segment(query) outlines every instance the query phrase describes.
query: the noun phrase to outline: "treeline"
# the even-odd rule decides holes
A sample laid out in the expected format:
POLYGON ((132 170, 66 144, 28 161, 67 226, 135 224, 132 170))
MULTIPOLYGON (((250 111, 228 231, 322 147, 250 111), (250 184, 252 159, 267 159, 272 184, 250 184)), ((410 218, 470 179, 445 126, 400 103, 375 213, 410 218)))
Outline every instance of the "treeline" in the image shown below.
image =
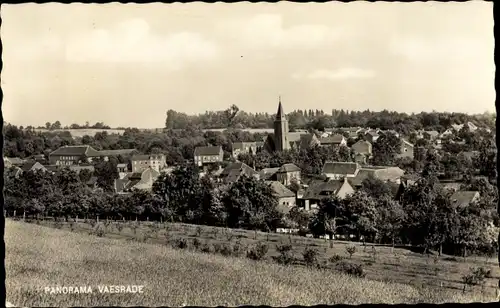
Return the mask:
MULTIPOLYGON (((422 129, 443 132, 453 124, 463 124, 470 121, 480 127, 495 129, 496 115, 486 113, 478 115, 472 115, 461 113, 452 113, 424 112, 409 115, 405 113, 392 112, 385 110, 377 112, 368 110, 362 111, 356 111, 332 110, 330 115, 322 110, 296 110, 287 114, 290 129, 305 129, 312 128, 320 130, 333 127, 364 127, 379 128, 385 130, 394 130, 405 135, 413 131, 422 129)), ((195 115, 190 115, 172 110, 168 110, 165 127, 169 129, 184 129, 188 127, 195 127, 204 129, 233 127, 238 128, 272 128, 275 115, 267 113, 248 113, 240 110, 234 104, 230 109, 223 111, 208 111, 203 114, 195 115)))
POLYGON ((170 221, 204 225, 267 231, 273 231, 278 227, 298 228, 301 234, 310 233, 316 236, 325 234, 346 235, 353 234, 369 242, 401 244, 408 244, 455 253, 465 254, 472 249, 479 249, 489 253, 495 248, 498 231, 498 218, 495 207, 498 200, 497 189, 482 178, 469 178, 463 185, 462 189, 480 191, 481 201, 458 207, 450 198, 451 193, 441 188, 432 168, 428 167, 424 177, 415 185, 409 187, 395 200, 390 187, 380 180, 369 178, 364 181, 360 190, 343 200, 333 197, 321 201, 317 213, 310 213, 294 207, 287 215, 279 210, 278 201, 270 187, 263 181, 252 178, 243 177, 233 184, 221 184, 209 176, 200 178, 195 166, 188 164, 177 168, 170 174, 162 174, 154 184, 152 192, 136 191, 130 194, 109 194, 101 190, 90 190, 77 174, 69 170, 54 174, 32 171, 24 173, 18 178, 6 178, 5 193, 5 210, 11 215, 44 216, 64 218, 106 218, 113 219, 170 221))
MULTIPOLYGON (((74 123, 68 126, 67 125, 63 127, 60 121, 55 121, 54 123, 48 122, 45 123, 45 126, 40 126, 36 128, 41 129, 55 130, 66 129, 110 129, 110 126, 106 125, 102 122, 96 122, 95 124, 91 125, 88 121, 83 125, 81 125, 74 123)), ((28 125, 27 129, 31 129, 33 127, 29 126, 28 125)))

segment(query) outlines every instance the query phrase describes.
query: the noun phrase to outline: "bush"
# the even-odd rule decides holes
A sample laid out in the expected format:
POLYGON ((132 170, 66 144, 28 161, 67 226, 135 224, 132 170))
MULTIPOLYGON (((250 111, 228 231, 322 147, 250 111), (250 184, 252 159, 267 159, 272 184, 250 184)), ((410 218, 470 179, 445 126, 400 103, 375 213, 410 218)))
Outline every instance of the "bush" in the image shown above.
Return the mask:
POLYGON ((356 246, 352 245, 350 245, 345 247, 346 252, 349 254, 349 258, 352 258, 353 254, 354 255, 356 251, 356 246))
POLYGON ((329 258, 329 262, 334 263, 340 262, 341 261, 345 259, 346 257, 338 255, 339 254, 335 254, 333 255, 329 258))
POLYGON ((224 256, 228 256, 232 255, 233 252, 231 248, 228 243, 222 243, 224 244, 217 243, 215 244, 214 245, 214 251, 224 256))
POLYGON ((201 237, 202 231, 202 229, 199 225, 196 229, 195 234, 197 237, 201 237))
POLYGON ((240 241, 238 240, 233 246, 233 255, 238 257, 242 255, 245 252, 246 248, 242 245, 240 241))
POLYGON ((106 227, 101 223, 98 224, 97 223, 94 229, 94 234, 98 236, 99 237, 103 237, 105 235, 106 231, 106 227))
POLYGON ((174 247, 180 249, 186 249, 188 247, 188 243, 187 243, 186 239, 181 238, 179 239, 175 239, 174 242, 174 247))
POLYGON ((122 223, 117 222, 115 226, 119 233, 123 230, 123 226, 122 223))
POLYGON ((258 243, 257 245, 248 251, 247 252, 247 258, 251 259, 252 260, 260 260, 264 258, 268 251, 268 245, 264 243, 258 243))
POLYGON ((205 242, 200 248, 201 252, 206 253, 210 253, 211 251, 211 247, 209 243, 205 242))
POLYGON ((69 222, 70 231, 74 231, 75 227, 75 226, 74 222, 70 221, 72 222, 69 222))
POLYGON ((307 247, 304 251, 303 254, 303 258, 306 264, 306 265, 311 266, 317 265, 318 264, 318 260, 317 258, 319 253, 318 250, 307 247))
POLYGON ((194 239, 193 240, 192 244, 194 248, 194 249, 198 250, 201 245, 201 242, 196 238, 194 239))
POLYGON ((364 272, 363 267, 361 264, 356 264, 344 262, 341 262, 336 265, 336 269, 341 272, 342 272, 351 276, 362 278, 366 276, 364 272))
POLYGON ((294 260, 292 253, 292 245, 288 244, 283 244, 285 245, 280 245, 276 246, 277 250, 280 254, 279 256, 274 258, 278 264, 288 265, 291 264, 294 260))

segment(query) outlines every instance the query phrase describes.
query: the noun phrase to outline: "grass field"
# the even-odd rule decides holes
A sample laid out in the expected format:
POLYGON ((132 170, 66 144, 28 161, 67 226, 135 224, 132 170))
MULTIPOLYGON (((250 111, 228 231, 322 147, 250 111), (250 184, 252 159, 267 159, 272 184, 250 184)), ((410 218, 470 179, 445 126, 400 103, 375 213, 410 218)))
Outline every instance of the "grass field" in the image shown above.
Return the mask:
MULTIPOLYGON (((239 241, 252 245, 254 232, 235 230, 225 235, 221 229, 178 224, 168 224, 168 229, 159 229, 144 242, 136 241, 134 237, 143 240, 149 226, 141 224, 135 232, 129 227, 125 227, 119 232, 117 227, 108 227, 104 237, 89 235, 90 225, 79 223, 73 226, 74 232, 70 232, 67 224, 60 230, 50 227, 7 220, 5 229, 7 285, 7 300, 17 305, 28 306, 100 306, 107 305, 178 306, 183 304, 210 306, 251 304, 255 305, 328 304, 453 302, 490 301, 494 299, 493 281, 486 282, 491 286, 483 293, 475 289, 462 295, 460 282, 455 280, 471 266, 485 266, 484 260, 463 262, 441 260, 436 266, 425 257, 399 249, 396 256, 390 253, 390 248, 379 247, 376 259, 372 265, 366 264, 367 254, 360 246, 353 257, 353 261, 364 262, 368 279, 350 277, 328 269, 320 270, 297 266, 287 267, 271 263, 170 248, 165 242, 180 238, 196 237, 209 242, 239 241), (65 294, 51 295, 43 293, 43 288, 49 286, 76 286, 89 285, 95 287, 102 284, 115 285, 144 285, 145 294, 65 294), (433 286, 434 279, 448 284, 441 288, 433 286), (435 278, 434 266, 441 269, 435 278), (444 278, 444 271, 451 273, 444 278)), ((306 245, 315 247, 327 257, 336 253, 345 254, 345 243, 336 242, 332 249, 322 240, 292 237, 295 255, 300 255, 306 245)), ((269 239, 269 256, 276 255, 274 244, 290 240, 288 236, 270 234, 269 239)), ((258 232, 257 241, 267 241, 266 234, 258 232)), ((497 269, 489 263, 496 277, 497 269)))

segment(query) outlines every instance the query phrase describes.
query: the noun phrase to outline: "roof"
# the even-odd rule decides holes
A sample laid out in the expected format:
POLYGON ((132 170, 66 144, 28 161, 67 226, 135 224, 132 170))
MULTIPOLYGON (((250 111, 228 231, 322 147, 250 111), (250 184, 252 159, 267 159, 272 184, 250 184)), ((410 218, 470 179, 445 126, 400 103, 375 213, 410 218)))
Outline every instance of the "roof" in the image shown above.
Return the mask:
POLYGON ((372 147, 371 143, 369 141, 363 140, 359 140, 351 146, 351 148, 360 153, 365 153, 369 154, 370 150, 372 147), (366 147, 361 150, 358 148, 362 148, 360 147, 366 147))
POLYGON ((335 135, 328 137, 320 138, 319 140, 321 144, 340 144, 345 138, 344 136, 339 134, 335 134, 335 135))
POLYGON ((196 147, 194 151, 194 155, 197 156, 217 155, 220 155, 222 148, 221 146, 203 146, 201 147, 196 147))
POLYGON ((222 171, 221 176, 227 176, 234 170, 242 171, 244 174, 248 176, 252 176, 257 174, 259 173, 246 164, 242 162, 233 162, 235 163, 231 163, 222 171))
POLYGON ((92 176, 87 182, 86 184, 90 186, 96 185, 97 183, 97 178, 96 176, 92 176))
POLYGON ((425 133, 431 136, 431 137, 435 137, 439 136, 439 132, 438 132, 434 130, 429 130, 431 131, 424 131, 424 133, 425 133))
POLYGON ((344 175, 351 174, 355 174, 356 172, 360 167, 358 163, 350 162, 325 162, 324 167, 323 165, 322 173, 329 174, 339 174, 344 175))
POLYGON ((259 171, 259 173, 260 179, 265 180, 270 179, 273 175, 277 173, 280 168, 265 168, 259 171))
POLYGON ((460 153, 465 157, 469 159, 474 159, 478 154, 479 156, 479 151, 464 151, 460 153))
POLYGON ((244 174, 243 170, 239 169, 232 169, 225 175, 224 182, 229 183, 233 183, 238 181, 240 177, 244 174))
POLYGON ((313 134, 307 133, 309 134, 304 134, 300 135, 300 145, 301 147, 306 148, 311 144, 314 138, 316 138, 317 137, 313 134))
POLYGON ((255 142, 236 142, 232 143, 232 150, 240 149, 240 150, 245 148, 246 147, 257 147, 257 143, 255 142))
POLYGON ((44 166, 48 171, 55 172, 59 170, 59 166, 57 165, 44 165, 44 166))
POLYGON ((361 186, 363 181, 371 176, 376 177, 375 172, 376 174, 376 170, 375 169, 371 169, 361 168, 355 177, 350 179, 349 181, 351 185, 356 186, 361 186))
POLYGON ((9 161, 14 165, 21 165, 26 161, 22 159, 17 157, 4 157, 4 160, 8 160, 9 161))
POLYGON ((281 98, 279 98, 279 102, 278 109, 276 115, 276 120, 281 120, 286 119, 285 114, 283 110, 282 104, 281 102, 281 98))
POLYGON ((102 150, 98 152, 100 152, 102 156, 112 156, 125 155, 129 155, 135 152, 139 152, 135 149, 119 149, 117 150, 102 150))
POLYGON ((313 180, 310 184, 304 193, 301 199, 311 199, 318 200, 322 199, 327 198, 333 195, 336 195, 337 193, 343 185, 345 181, 335 180, 331 180, 327 181, 321 180, 313 180))
POLYGON ((295 197, 295 193, 294 193, 281 183, 277 181, 266 181, 271 187, 274 193, 278 198, 295 197))
POLYGON ((127 164, 125 163, 118 163, 117 166, 117 168, 126 168, 127 166, 127 164))
POLYGON ((57 149, 48 155, 52 156, 56 155, 57 156, 62 156, 66 155, 71 156, 82 156, 84 155, 88 157, 96 157, 101 156, 101 153, 90 146, 88 145, 79 145, 75 146, 64 146, 57 149))
POLYGON ((288 163, 281 166, 278 170, 278 172, 282 173, 289 172, 294 172, 301 171, 301 169, 299 167, 292 163, 288 163))
POLYGON ((451 196, 451 200, 456 206, 461 207, 467 206, 475 199, 473 198, 479 197, 479 192, 477 191, 457 191, 451 196))
POLYGON ((404 139, 401 139, 403 145, 407 145, 413 147, 414 145, 408 141, 404 139))
POLYGON ((368 134, 375 137, 380 135, 376 132, 378 131, 372 130, 370 130, 368 131, 364 134, 368 134))
POLYGON ((46 170, 46 168, 38 162, 34 161, 29 161, 25 163, 21 166, 22 171, 29 171, 35 169, 42 170, 46 170))

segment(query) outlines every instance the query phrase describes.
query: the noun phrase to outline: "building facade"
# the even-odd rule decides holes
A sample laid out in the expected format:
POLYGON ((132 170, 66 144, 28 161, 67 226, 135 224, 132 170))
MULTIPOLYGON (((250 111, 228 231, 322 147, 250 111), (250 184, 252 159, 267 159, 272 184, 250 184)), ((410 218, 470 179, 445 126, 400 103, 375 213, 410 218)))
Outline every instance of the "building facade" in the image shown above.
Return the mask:
POLYGON ((131 157, 132 172, 135 173, 143 172, 149 168, 151 168, 156 171, 159 172, 166 168, 166 158, 164 154, 151 154, 149 155, 135 155, 131 157))

